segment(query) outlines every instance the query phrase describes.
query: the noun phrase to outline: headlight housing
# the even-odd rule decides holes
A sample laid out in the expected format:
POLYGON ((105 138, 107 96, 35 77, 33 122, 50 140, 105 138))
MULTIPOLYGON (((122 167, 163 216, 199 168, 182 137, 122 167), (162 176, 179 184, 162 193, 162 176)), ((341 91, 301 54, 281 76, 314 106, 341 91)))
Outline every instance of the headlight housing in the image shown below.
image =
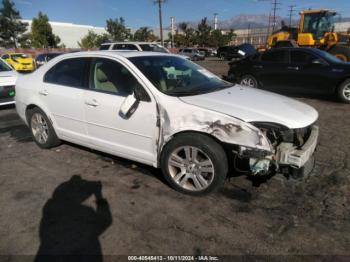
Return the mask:
POLYGON ((307 140, 311 132, 311 125, 304 128, 294 129, 290 129, 282 125, 274 123, 264 122, 252 122, 251 124, 260 129, 265 135, 269 140, 272 146, 277 147, 281 142, 287 143, 291 143, 297 147, 301 147, 307 140))

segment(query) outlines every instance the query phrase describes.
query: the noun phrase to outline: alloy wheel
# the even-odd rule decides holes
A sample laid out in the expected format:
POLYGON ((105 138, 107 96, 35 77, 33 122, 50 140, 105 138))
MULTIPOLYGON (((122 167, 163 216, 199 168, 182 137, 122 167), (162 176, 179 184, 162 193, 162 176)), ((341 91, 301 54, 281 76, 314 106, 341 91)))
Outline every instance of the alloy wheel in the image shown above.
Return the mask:
POLYGON ((251 88, 256 88, 256 81, 250 77, 243 77, 245 78, 241 79, 240 84, 244 86, 253 87, 251 88))
POLYGON ((183 146, 174 150, 171 154, 168 161, 168 167, 170 176, 172 180, 184 189, 192 191, 200 191, 205 189, 210 186, 213 181, 214 177, 214 166, 212 160, 202 151, 198 148, 193 146, 183 146))
POLYGON ((350 101, 350 83, 348 83, 343 89, 343 95, 345 99, 350 101))
POLYGON ((49 136, 49 128, 47 123, 45 119, 42 114, 36 113, 32 115, 31 120, 31 128, 33 135, 37 142, 41 144, 45 144, 48 140, 49 136))

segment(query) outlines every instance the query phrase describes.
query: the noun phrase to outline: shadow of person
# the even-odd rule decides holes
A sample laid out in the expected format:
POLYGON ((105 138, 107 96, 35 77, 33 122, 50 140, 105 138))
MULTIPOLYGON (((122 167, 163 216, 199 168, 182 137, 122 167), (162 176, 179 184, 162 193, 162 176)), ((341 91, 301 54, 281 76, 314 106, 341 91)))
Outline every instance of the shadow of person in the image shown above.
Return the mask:
POLYGON ((65 182, 59 185, 55 190, 51 199, 47 201, 43 209, 43 213, 40 225, 40 246, 34 262, 51 261, 71 261, 98 262, 103 261, 101 246, 98 238, 112 223, 112 218, 108 202, 102 197, 102 187, 101 182, 95 182, 84 180, 79 176, 75 175, 65 182), (87 199, 94 194, 96 201, 96 208, 81 204, 87 199))

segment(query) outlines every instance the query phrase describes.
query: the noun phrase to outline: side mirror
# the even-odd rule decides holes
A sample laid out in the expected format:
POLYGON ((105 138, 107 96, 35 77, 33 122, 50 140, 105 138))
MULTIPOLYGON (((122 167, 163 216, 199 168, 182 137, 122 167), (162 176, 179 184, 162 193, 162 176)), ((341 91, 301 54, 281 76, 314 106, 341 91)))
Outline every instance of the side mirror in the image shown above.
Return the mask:
POLYGON ((127 96, 123 102, 120 108, 119 115, 125 119, 130 118, 130 117, 136 110, 138 106, 140 100, 137 99, 137 95, 136 97, 134 91, 133 93, 127 96))

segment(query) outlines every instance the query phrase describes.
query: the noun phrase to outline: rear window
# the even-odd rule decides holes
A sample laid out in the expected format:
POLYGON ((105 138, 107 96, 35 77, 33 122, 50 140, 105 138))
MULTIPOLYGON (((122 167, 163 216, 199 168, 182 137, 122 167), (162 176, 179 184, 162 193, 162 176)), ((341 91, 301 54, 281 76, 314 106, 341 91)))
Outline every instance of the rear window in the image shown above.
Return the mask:
POLYGON ((110 44, 104 44, 106 45, 101 45, 99 49, 100 50, 108 50, 110 48, 110 44))
POLYGON ((138 51, 138 48, 133 44, 116 44, 113 46, 113 50, 134 50, 138 51))
POLYGON ((281 63, 287 62, 286 61, 286 52, 284 51, 270 51, 272 52, 267 52, 263 54, 262 53, 261 60, 264 62, 281 63))
POLYGON ((60 85, 74 87, 83 87, 84 78, 84 74, 87 64, 87 63, 91 59, 87 58, 72 58, 61 61, 54 66, 45 74, 44 78, 44 82, 60 85))

